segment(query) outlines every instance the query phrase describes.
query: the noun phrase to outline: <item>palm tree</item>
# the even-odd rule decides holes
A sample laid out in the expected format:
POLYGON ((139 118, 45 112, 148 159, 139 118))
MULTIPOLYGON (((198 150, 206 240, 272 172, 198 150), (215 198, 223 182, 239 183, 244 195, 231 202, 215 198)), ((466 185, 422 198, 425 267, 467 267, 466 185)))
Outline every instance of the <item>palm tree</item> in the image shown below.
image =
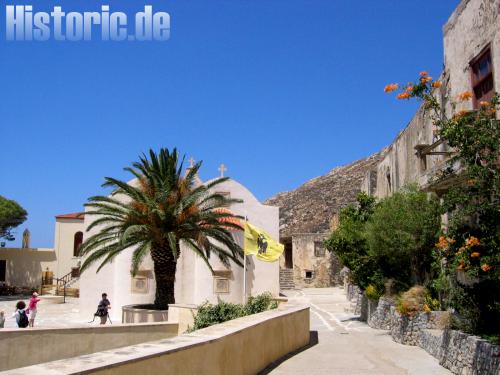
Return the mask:
POLYGON ((96 219, 88 226, 87 231, 98 226, 99 232, 91 236, 82 244, 81 253, 85 258, 81 268, 82 272, 97 260, 102 260, 97 272, 106 264, 126 249, 133 247, 131 271, 134 276, 146 255, 150 254, 153 261, 156 284, 155 309, 168 309, 168 304, 175 303, 174 288, 177 261, 182 249, 190 249, 199 255, 212 271, 209 259, 212 252, 216 254, 223 263, 229 266, 229 259, 242 266, 243 253, 241 247, 234 241, 230 230, 242 230, 237 221, 240 217, 223 208, 242 200, 230 199, 221 194, 213 193, 213 188, 228 179, 218 178, 206 184, 196 184, 196 176, 202 162, 197 163, 182 174, 184 158, 180 161, 178 151, 162 148, 158 155, 151 149, 148 157, 144 155, 130 167, 124 168, 136 178, 131 184, 106 176, 103 186, 114 188, 110 196, 92 196, 86 206, 91 208, 85 215, 95 215, 96 219))

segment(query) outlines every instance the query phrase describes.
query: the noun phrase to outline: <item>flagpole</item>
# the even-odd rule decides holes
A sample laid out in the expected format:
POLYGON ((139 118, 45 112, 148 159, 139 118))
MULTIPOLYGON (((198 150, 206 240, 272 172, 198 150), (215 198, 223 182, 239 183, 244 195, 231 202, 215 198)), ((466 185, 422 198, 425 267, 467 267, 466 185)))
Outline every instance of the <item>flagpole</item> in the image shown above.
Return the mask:
POLYGON ((243 302, 245 305, 246 301, 246 255, 244 255, 244 270, 243 287, 243 302))
MULTIPOLYGON (((243 287, 243 304, 247 303, 246 302, 246 259, 245 248, 244 250, 244 268, 243 287)), ((245 235, 246 225, 244 229, 243 247, 245 247, 245 235)), ((247 213, 245 210, 245 224, 247 221, 247 213)))

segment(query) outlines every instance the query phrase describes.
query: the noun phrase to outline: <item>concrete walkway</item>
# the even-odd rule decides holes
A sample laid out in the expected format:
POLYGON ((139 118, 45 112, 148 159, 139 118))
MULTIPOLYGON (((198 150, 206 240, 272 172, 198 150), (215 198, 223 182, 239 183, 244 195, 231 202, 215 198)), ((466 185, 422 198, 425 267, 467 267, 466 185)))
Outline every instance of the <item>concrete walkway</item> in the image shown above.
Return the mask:
POLYGON ((385 374, 418 375, 427 374, 437 375, 452 374, 439 365, 437 360, 422 349, 418 347, 407 346, 395 343, 386 331, 372 329, 365 324, 356 320, 356 316, 348 312, 349 304, 342 289, 338 288, 313 288, 300 291, 287 291, 290 303, 309 304, 311 309, 311 329, 312 343, 310 347, 271 367, 262 373, 275 375, 284 374, 331 374, 348 375, 367 374, 374 375, 385 374))

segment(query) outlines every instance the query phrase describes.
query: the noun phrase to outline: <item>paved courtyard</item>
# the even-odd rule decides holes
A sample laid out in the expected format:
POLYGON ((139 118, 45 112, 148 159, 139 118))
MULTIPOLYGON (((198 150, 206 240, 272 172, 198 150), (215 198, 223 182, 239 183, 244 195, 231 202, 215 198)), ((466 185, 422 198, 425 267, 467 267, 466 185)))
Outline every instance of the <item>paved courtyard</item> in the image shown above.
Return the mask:
MULTIPOLYGON (((35 322, 36 327, 50 328, 63 327, 74 327, 89 326, 89 322, 94 317, 90 316, 84 316, 79 312, 78 299, 69 297, 66 298, 66 303, 62 304, 53 304, 45 302, 42 295, 42 301, 38 304, 37 315, 35 322)), ((16 301, 23 300, 28 304, 28 298, 12 296, 6 297, 2 296, 0 299, 0 311, 4 311, 6 319, 5 324, 5 328, 17 328, 15 318, 10 318, 15 311, 16 301)), ((95 319, 94 324, 99 325, 99 319, 95 319)), ((96 308, 97 306, 98 300, 96 300, 96 308)))
POLYGON ((437 360, 419 347, 406 346, 393 342, 389 334, 385 331, 372 329, 364 323, 357 321, 355 316, 351 313, 347 312, 349 304, 342 289, 338 288, 313 288, 300 291, 291 291, 286 293, 291 304, 309 304, 311 308, 311 327, 313 342, 310 347, 290 357, 271 369, 263 373, 276 375, 285 374, 324 374, 355 375, 359 374, 382 375, 392 374, 397 375, 417 375, 428 374, 443 375, 452 373, 439 365, 437 360))

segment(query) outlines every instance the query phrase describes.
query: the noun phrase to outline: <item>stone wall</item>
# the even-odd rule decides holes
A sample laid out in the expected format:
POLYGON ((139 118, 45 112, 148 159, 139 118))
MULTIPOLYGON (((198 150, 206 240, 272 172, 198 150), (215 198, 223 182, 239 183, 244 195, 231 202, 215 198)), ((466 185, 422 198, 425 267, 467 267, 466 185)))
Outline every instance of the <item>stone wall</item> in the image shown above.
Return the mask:
POLYGON ((438 359, 440 364, 451 371, 455 374, 464 375, 498 375, 500 368, 500 346, 492 344, 483 339, 459 331, 451 330, 423 330, 420 334, 419 346, 438 359))
POLYGON ((391 330, 391 307, 395 305, 393 299, 386 297, 381 297, 378 302, 374 311, 369 313, 368 324, 369 326, 376 329, 391 330))
MULTIPOLYGON (((340 275, 342 267, 337 256, 326 249, 323 244, 328 236, 328 233, 320 234, 298 234, 292 236, 293 281, 296 288, 319 287, 328 287, 334 285, 340 285, 342 282, 340 275), (314 250, 319 246, 321 248, 319 253, 314 250)), ((280 258, 280 266, 283 268, 285 264, 284 256, 280 258)))
POLYGON ((420 337, 420 332, 425 329, 435 329, 439 327, 442 317, 449 313, 444 311, 434 311, 427 313, 423 312, 412 315, 403 315, 396 311, 395 307, 393 305, 390 309, 391 315, 391 335, 394 341, 400 343, 407 345, 418 345, 420 337))
POLYGON ((411 316, 402 315, 396 311, 393 298, 381 297, 378 302, 368 299, 358 287, 346 282, 345 291, 348 301, 356 301, 356 308, 354 314, 360 315, 360 321, 367 321, 371 328, 389 330, 394 341, 406 345, 419 346, 438 359, 441 365, 458 375, 500 375, 500 345, 494 345, 483 339, 458 331, 441 329, 443 324, 446 320, 445 316, 450 312, 442 311, 433 311, 429 313, 422 312, 411 316))

